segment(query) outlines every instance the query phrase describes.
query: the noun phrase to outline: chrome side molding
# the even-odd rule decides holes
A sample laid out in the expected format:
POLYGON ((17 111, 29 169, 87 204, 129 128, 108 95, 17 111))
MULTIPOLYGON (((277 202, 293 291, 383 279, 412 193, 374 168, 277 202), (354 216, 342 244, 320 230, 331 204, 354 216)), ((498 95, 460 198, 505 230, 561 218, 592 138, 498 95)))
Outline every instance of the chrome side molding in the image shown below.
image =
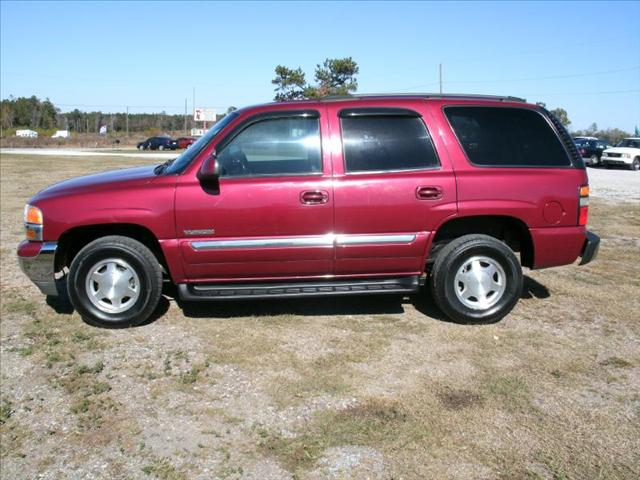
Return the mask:
POLYGON ((193 241, 189 243, 194 250, 199 251, 225 249, 258 248, 323 247, 333 247, 337 245, 372 245, 395 244, 409 244, 415 241, 416 234, 396 234, 356 235, 342 235, 328 234, 323 236, 255 239, 221 240, 193 241))

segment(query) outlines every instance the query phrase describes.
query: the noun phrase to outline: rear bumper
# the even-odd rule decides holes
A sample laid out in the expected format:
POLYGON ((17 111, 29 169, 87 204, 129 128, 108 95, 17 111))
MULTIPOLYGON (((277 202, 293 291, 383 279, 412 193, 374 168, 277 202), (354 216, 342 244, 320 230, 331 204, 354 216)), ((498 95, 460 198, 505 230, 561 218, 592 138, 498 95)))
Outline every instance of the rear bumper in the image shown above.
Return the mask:
POLYGON ((595 234, 591 232, 587 231, 586 234, 586 238, 582 250, 581 255, 581 260, 579 265, 584 265, 590 262, 596 258, 598 253, 600 242, 600 238, 595 234))
POLYGON ((18 247, 17 252, 19 265, 24 274, 46 295, 57 296, 58 292, 56 285, 55 274, 54 260, 57 247, 57 242, 35 242, 23 241, 18 247))

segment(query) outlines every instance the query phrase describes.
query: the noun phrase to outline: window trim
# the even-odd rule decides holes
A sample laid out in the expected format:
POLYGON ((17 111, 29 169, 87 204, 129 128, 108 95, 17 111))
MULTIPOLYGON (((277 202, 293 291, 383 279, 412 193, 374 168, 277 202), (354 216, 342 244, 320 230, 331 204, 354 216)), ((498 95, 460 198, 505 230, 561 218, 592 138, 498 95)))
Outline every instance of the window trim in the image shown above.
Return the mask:
POLYGON ((338 111, 338 117, 343 118, 379 116, 421 117, 423 115, 413 110, 404 108, 390 107, 359 107, 357 108, 344 108, 338 111))
POLYGON ((287 118, 311 118, 317 120, 318 130, 318 135, 320 142, 320 158, 321 172, 299 173, 262 174, 250 175, 230 175, 220 176, 220 180, 229 179, 244 179, 290 177, 299 177, 324 176, 324 166, 322 144, 322 134, 320 120, 321 116, 319 111, 314 109, 305 109, 303 110, 275 110, 259 113, 246 118, 237 125, 215 145, 214 151, 216 155, 220 151, 228 146, 235 138, 252 125, 266 121, 287 118))
POLYGON ((563 142, 560 138, 560 134, 547 116, 539 109, 525 108, 519 106, 501 105, 458 104, 456 105, 446 105, 442 107, 442 112, 446 121, 469 165, 479 168, 529 169, 535 168, 540 169, 580 169, 573 162, 571 153, 567 149, 563 142), (510 109, 530 111, 542 117, 546 123, 553 131, 567 157, 568 164, 560 166, 546 165, 484 165, 474 163, 469 157, 449 119, 446 113, 446 109, 466 108, 470 107, 475 108, 489 108, 510 109))
POLYGON ((442 164, 437 149, 434 144, 432 135, 422 115, 418 112, 410 109, 390 107, 372 107, 370 108, 364 107, 358 108, 346 108, 339 111, 338 115, 340 127, 340 135, 342 150, 342 163, 344 175, 370 175, 392 173, 405 173, 440 170, 442 169, 442 164), (422 123, 429 138, 428 139, 437 160, 437 165, 426 167, 395 169, 375 170, 358 171, 354 172, 347 170, 346 160, 344 134, 342 118, 361 118, 369 117, 373 118, 380 117, 393 117, 417 118, 422 123))

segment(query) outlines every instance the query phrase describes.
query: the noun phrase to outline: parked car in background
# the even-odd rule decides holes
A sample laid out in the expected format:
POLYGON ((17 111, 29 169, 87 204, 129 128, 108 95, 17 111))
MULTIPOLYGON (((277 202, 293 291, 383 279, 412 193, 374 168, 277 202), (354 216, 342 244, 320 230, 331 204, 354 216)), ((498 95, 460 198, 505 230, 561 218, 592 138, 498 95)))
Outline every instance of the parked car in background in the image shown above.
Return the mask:
POLYGON ((608 148, 602 153, 601 162, 606 168, 610 168, 612 166, 626 166, 626 167, 636 171, 640 170, 640 137, 623 138, 614 148, 608 148))
POLYGON ((180 138, 176 139, 178 149, 185 149, 187 148, 194 143, 195 143, 196 139, 193 137, 178 137, 180 138))
POLYGON ((582 266, 596 257, 600 238, 587 230, 589 185, 584 165, 568 132, 549 111, 513 97, 445 95, 355 96, 332 100, 295 101, 255 106, 230 112, 182 155, 163 164, 96 174, 55 184, 37 193, 25 208, 25 239, 16 252, 23 270, 45 294, 53 296, 65 286, 75 310, 91 324, 119 327, 142 323, 156 310, 165 284, 172 282, 183 301, 231 300, 376 294, 417 294, 426 281, 436 303, 449 318, 459 322, 492 323, 506 316, 522 296, 523 267, 538 269, 571 264, 580 256, 582 266), (322 142, 332 141, 331 151, 322 155, 322 142))
POLYGON ((158 136, 154 137, 151 137, 142 142, 137 143, 137 148, 140 150, 174 150, 179 147, 177 147, 177 141, 169 137, 165 136, 158 136))
POLYGON ((601 164, 600 160, 603 152, 606 148, 610 148, 613 146, 605 141, 592 137, 574 137, 574 142, 585 164, 589 166, 596 166, 601 164))

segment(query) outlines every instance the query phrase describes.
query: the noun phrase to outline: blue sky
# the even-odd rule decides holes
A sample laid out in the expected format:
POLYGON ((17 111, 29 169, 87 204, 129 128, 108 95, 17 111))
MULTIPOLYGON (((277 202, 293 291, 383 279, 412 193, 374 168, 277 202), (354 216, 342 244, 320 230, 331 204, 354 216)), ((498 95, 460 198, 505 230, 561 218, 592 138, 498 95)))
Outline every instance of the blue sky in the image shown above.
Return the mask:
POLYGON ((192 110, 192 88, 196 88, 196 105, 226 110, 229 105, 240 106, 269 101, 274 97, 271 82, 276 64, 303 68, 311 80, 315 65, 328 57, 352 56, 360 65, 359 92, 438 91, 438 63, 443 62, 444 92, 513 95, 567 109, 574 129, 584 128, 596 121, 599 127, 617 127, 630 131, 640 123, 640 2, 494 3, 309 2, 182 3, 164 2, 23 2, 1 1, 0 92, 3 99, 11 95, 48 97, 65 111, 77 107, 84 110, 123 111, 166 111, 173 114, 184 111, 185 97, 192 110))

